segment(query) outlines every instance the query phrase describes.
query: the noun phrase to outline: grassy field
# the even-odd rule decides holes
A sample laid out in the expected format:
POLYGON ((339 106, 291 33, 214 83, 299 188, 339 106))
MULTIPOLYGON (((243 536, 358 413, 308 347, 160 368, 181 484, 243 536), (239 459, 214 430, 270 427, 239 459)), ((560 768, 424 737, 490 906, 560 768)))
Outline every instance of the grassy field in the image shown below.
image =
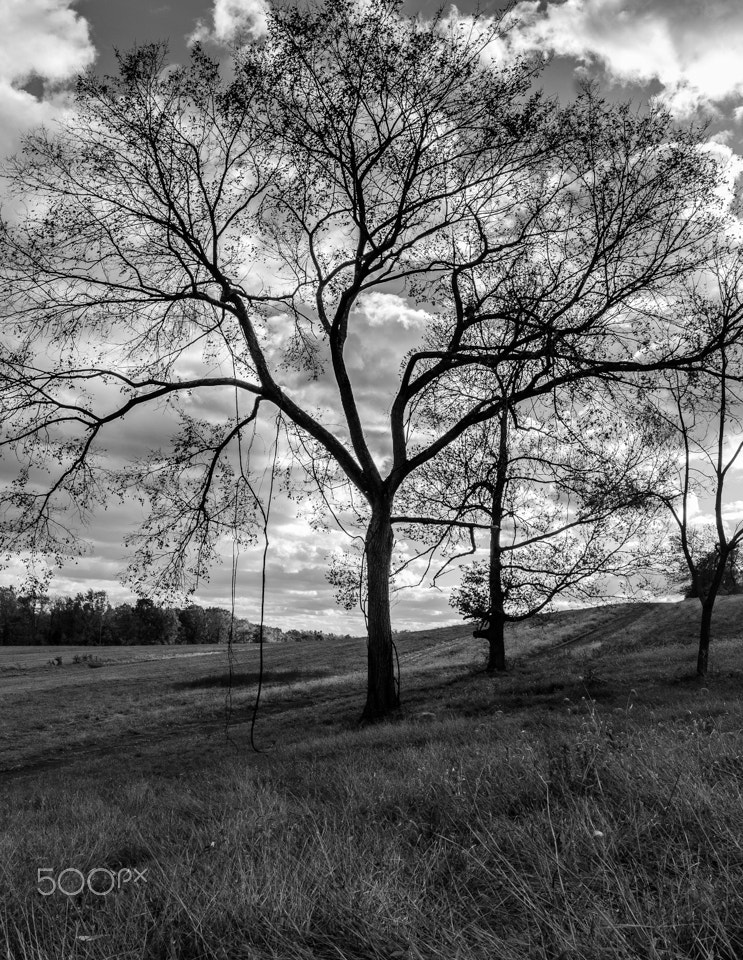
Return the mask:
POLYGON ((5 960, 135 960, 294 960, 508 960, 629 959, 739 960, 743 955, 743 726, 741 722, 743 597, 721 598, 713 633, 710 676, 702 684, 694 678, 697 602, 638 605, 556 614, 510 631, 511 670, 499 678, 482 674, 484 652, 466 627, 399 635, 403 710, 395 722, 359 729, 365 677, 363 640, 272 645, 266 648, 266 684, 252 751, 249 742, 258 650, 238 648, 231 669, 221 648, 0 648, 0 956, 5 960), (71 891, 96 870, 78 895, 39 893, 38 870, 71 891), (94 668, 72 659, 83 652, 99 658, 94 668))

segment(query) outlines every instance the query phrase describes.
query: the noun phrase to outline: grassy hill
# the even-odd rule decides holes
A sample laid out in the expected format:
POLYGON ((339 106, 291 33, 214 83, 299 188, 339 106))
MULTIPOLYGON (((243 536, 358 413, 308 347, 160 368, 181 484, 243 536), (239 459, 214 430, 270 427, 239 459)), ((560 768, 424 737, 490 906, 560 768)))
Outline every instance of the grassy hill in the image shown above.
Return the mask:
MULTIPOLYGON (((737 960, 743 956, 743 647, 743 597, 723 597, 714 623, 710 675, 703 684, 693 678, 698 603, 629 605, 555 614, 512 628, 507 641, 512 668, 502 677, 482 674, 484 651, 467 626, 398 634, 403 708, 396 721, 370 728, 357 727, 365 681, 363 640, 273 645, 266 650, 266 685, 251 752, 249 740, 258 650, 239 647, 230 671, 225 649, 102 649, 95 670, 61 648, 62 667, 47 667, 49 652, 0 647, 0 824, 0 957, 155 960, 311 960, 469 960, 473 958, 737 960), (37 869, 78 870, 94 886, 74 896, 38 893, 37 869), (121 885, 100 897, 101 867, 121 885)), ((66 873, 66 886, 75 890, 79 874, 66 873)))

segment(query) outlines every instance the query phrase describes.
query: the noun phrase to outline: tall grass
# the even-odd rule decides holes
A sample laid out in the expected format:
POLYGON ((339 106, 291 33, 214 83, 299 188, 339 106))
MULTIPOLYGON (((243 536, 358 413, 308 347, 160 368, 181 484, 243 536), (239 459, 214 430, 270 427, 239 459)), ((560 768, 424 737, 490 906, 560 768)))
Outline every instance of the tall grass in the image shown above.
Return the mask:
POLYGON ((743 953, 743 735, 707 719, 637 720, 629 710, 602 713, 588 698, 577 706, 568 703, 546 723, 529 724, 522 713, 397 724, 326 736, 262 757, 161 781, 145 776, 123 783, 113 775, 72 782, 64 776, 30 790, 9 789, 2 798, 0 956, 9 960, 58 960, 120 958, 147 960, 280 960, 486 960, 581 958, 593 960, 739 960, 743 953), (36 892, 36 868, 146 868, 147 880, 109 895, 42 896, 36 892))

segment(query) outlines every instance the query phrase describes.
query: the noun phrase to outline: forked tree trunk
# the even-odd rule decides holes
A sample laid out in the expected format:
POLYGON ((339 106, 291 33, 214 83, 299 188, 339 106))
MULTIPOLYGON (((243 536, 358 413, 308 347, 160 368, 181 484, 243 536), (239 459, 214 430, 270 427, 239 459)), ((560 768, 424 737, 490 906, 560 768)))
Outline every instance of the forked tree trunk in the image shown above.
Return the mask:
POLYGON ((387 503, 373 505, 372 516, 366 535, 365 546, 367 570, 368 671, 367 697, 361 721, 372 722, 383 718, 399 708, 399 697, 395 680, 389 585, 393 544, 393 532, 390 520, 391 512, 387 503))

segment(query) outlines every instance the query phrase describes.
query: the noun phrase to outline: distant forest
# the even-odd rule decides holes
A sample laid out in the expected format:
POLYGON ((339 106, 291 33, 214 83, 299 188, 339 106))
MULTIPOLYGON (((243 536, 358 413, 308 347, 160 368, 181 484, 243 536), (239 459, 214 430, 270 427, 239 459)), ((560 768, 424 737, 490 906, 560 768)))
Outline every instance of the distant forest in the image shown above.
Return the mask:
MULTIPOLYGON (((0 645, 68 645, 207 644, 226 644, 230 637, 231 613, 220 607, 202 607, 193 603, 181 608, 161 606, 146 598, 139 598, 134 605, 127 603, 112 607, 105 591, 88 591, 72 597, 55 597, 22 594, 11 587, 0 587, 0 645)), ((336 635, 307 630, 282 630, 276 627, 264 626, 264 640, 270 642, 293 642, 317 639, 335 639, 336 635)), ((259 641, 259 625, 237 616, 232 625, 232 640, 236 643, 254 643, 259 641)))

